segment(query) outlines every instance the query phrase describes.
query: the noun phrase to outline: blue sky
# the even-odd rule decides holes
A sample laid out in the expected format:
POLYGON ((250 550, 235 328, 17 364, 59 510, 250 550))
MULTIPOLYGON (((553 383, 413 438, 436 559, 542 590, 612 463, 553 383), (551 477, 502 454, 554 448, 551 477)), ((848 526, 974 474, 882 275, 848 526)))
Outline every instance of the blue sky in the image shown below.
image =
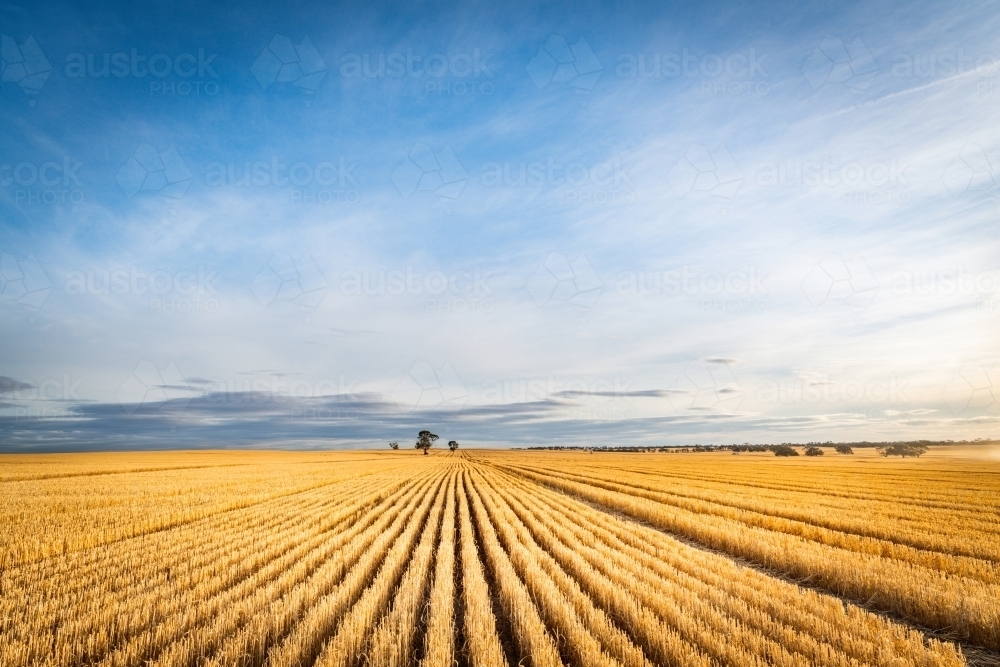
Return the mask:
POLYGON ((293 6, 6 4, 0 12, 4 67, 0 93, 0 448, 19 451, 232 446, 383 446, 425 427, 469 445, 652 444, 996 437, 1000 394, 1000 171, 998 15, 987 4, 789 3, 782 5, 715 2, 698 5, 559 3, 521 6, 297 3, 293 6))

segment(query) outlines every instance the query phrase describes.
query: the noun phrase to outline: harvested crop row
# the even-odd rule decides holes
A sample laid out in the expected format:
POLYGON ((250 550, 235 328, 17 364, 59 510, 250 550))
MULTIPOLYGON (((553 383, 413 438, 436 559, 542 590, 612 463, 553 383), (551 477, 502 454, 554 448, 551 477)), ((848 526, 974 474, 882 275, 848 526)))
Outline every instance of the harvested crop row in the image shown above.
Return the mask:
POLYGON ((452 478, 449 485, 441 531, 441 539, 437 547, 433 587, 430 594, 429 605, 429 614, 424 643, 424 656, 421 662, 421 667, 452 667, 455 660, 455 554, 456 494, 457 475, 452 478))
MULTIPOLYGON (((613 480, 604 475, 577 472, 570 476, 576 480, 628 493, 699 512, 732 518, 751 524, 863 553, 873 553, 991 582, 1000 581, 1000 547, 988 540, 984 541, 983 523, 979 522, 972 528, 963 527, 956 521, 951 522, 958 534, 948 539, 938 531, 931 530, 934 524, 922 519, 915 527, 902 520, 894 520, 890 523, 879 521, 876 507, 857 505, 826 510, 811 504, 804 509, 785 498, 751 498, 733 493, 666 490, 639 477, 616 475, 613 480), (867 516, 869 520, 849 519, 850 516, 867 516)), ((566 471, 547 469, 551 473, 569 475, 566 471)))
POLYGON ((428 517, 420 530, 415 530, 393 545, 387 554, 376 576, 341 621, 334 636, 323 648, 316 662, 317 667, 352 667, 360 662, 362 651, 372 629, 389 607, 400 583, 409 584, 394 619, 391 612, 381 633, 382 641, 377 634, 375 640, 381 644, 378 648, 404 650, 413 642, 412 628, 408 628, 409 641, 404 641, 402 646, 388 646, 393 639, 388 635, 413 613, 422 596, 425 577, 439 530, 447 485, 444 481, 438 488, 428 517), (415 546, 417 556, 412 569, 406 569, 415 546))
POLYGON ((419 615, 430 585, 431 567, 435 553, 440 547, 437 538, 446 523, 450 520, 453 526, 454 497, 453 492, 455 477, 453 473, 446 483, 447 489, 443 512, 440 516, 440 526, 437 522, 437 507, 432 518, 433 524, 428 526, 420 543, 412 555, 410 564, 393 596, 391 610, 379 623, 368 643, 366 664, 372 667, 403 667, 407 664, 416 641, 416 633, 420 626, 419 615))
MULTIPOLYGON (((340 621, 380 570, 388 556, 411 545, 427 517, 441 484, 441 480, 435 479, 430 489, 421 492, 418 505, 408 507, 401 513, 393 507, 394 522, 387 528, 375 525, 353 541, 350 548, 345 550, 344 567, 339 568, 334 579, 337 583, 318 595, 308 585, 303 588, 297 601, 301 604, 289 604, 285 606, 288 613, 278 618, 283 639, 266 652, 266 664, 278 666, 312 663, 320 653, 326 640, 337 628, 340 621)), ((261 622, 270 623, 265 617, 261 622)))
MULTIPOLYGON (((591 621, 597 621, 598 611, 588 606, 589 602, 580 590, 569 587, 561 589, 539 563, 540 551, 534 543, 528 548, 514 537, 510 526, 511 516, 498 509, 488 494, 480 492, 485 484, 481 475, 477 474, 472 476, 474 497, 473 505, 476 509, 485 508, 487 518, 498 535, 518 575, 528 589, 547 625, 559 639, 559 647, 572 663, 586 665, 601 664, 613 666, 621 664, 617 659, 606 653, 602 645, 580 618, 577 609, 589 615, 591 621)), ((630 659, 630 664, 645 667, 646 663, 641 653, 605 619, 605 624, 595 624, 612 650, 630 659)))
POLYGON ((498 592, 505 612, 513 628, 516 640, 522 653, 531 657, 531 664, 535 667, 556 667, 562 663, 554 641, 541 618, 528 591, 517 575, 508 557, 501 547, 481 505, 472 489, 468 473, 463 473, 464 492, 473 511, 479 539, 484 552, 486 562, 498 587, 498 592))
POLYGON ((403 517, 414 507, 416 500, 432 481, 419 481, 385 498, 339 532, 332 532, 309 557, 284 561, 267 575, 245 584, 228 597, 233 602, 215 607, 224 610, 216 615, 204 615, 209 621, 188 632, 182 639, 171 644, 154 664, 166 666, 190 664, 194 656, 220 654, 232 659, 235 648, 241 648, 245 655, 263 656, 288 626, 286 610, 300 608, 308 602, 300 597, 304 591, 313 598, 329 590, 340 580, 355 554, 399 519, 393 508, 401 507, 403 517), (265 621, 265 626, 247 620, 265 621), (247 632, 252 627, 252 635, 247 632))
MULTIPOLYGON (((164 603, 175 605, 186 590, 199 588, 202 595, 211 594, 213 580, 215 588, 225 587, 227 581, 237 581, 249 575, 269 559, 266 546, 275 557, 295 548, 298 542, 288 539, 297 536, 303 540, 309 537, 309 532, 303 532, 299 524, 310 521, 310 513, 295 512, 291 505, 282 514, 288 521, 272 535, 248 524, 236 535, 227 530, 218 536, 223 542, 204 555, 205 548, 218 542, 199 533, 189 536, 182 533, 171 536, 179 546, 186 547, 191 556, 189 560, 171 559, 154 546, 139 542, 129 553, 107 558, 104 564, 106 574, 105 581, 95 581, 82 591, 65 591, 61 585, 63 577, 52 577, 35 581, 29 588, 37 594, 46 589, 45 604, 32 606, 30 619, 24 618, 18 625, 25 634, 37 637, 39 627, 61 626, 61 642, 73 643, 75 635, 92 637, 95 629, 106 634, 111 643, 130 636, 137 628, 145 628, 150 619, 144 616, 154 610, 162 617, 170 614, 164 603), (126 583, 115 577, 114 573, 126 568, 131 571, 126 583), (60 624, 59 619, 69 607, 74 610, 74 618, 60 624), (227 538, 232 546, 223 552, 227 538), (148 553, 157 552, 157 558, 151 560, 148 553)), ((322 511, 329 503, 341 501, 364 489, 350 484, 342 495, 317 504, 313 513, 312 534, 320 534, 349 513, 330 513, 322 511)), ((369 495, 377 494, 377 489, 369 489, 369 495)))
MULTIPOLYGON (((89 589, 64 596, 59 587, 60 578, 42 579, 28 589, 41 596, 46 602, 19 609, 19 619, 13 626, 9 626, 1 636, 6 644, 25 642, 28 656, 49 655, 63 661, 94 660, 119 642, 145 627, 161 614, 160 605, 150 603, 149 593, 160 595, 164 586, 173 585, 187 586, 187 578, 176 576, 169 583, 162 574, 163 563, 151 557, 149 549, 137 549, 132 557, 153 563, 150 586, 141 588, 130 597, 123 597, 113 592, 109 593, 100 582, 95 582, 89 589), (122 611, 122 604, 134 609, 131 613, 122 611)), ((110 560, 105 566, 111 575, 120 564, 110 560)), ((238 574, 238 568, 234 568, 233 574, 238 574)), ((4 598, 10 603, 14 599, 4 598)))
POLYGON ((927 649, 920 634, 856 608, 845 611, 839 600, 824 597, 736 565, 721 556, 698 551, 656 531, 608 515, 544 489, 526 486, 513 480, 507 488, 517 488, 520 493, 503 492, 519 516, 524 517, 534 533, 544 537, 550 534, 562 544, 553 548, 572 552, 567 545, 590 545, 574 549, 600 566, 606 563, 614 570, 646 573, 644 586, 656 588, 670 581, 766 635, 783 646, 806 657, 813 664, 848 664, 853 659, 868 664, 897 664, 904 658, 917 665, 963 664, 953 647, 933 641, 927 649))
POLYGON ((155 474, 155 483, 149 484, 149 473, 136 473, 131 483, 101 478, 71 481, 56 479, 37 482, 13 482, 0 485, 0 515, 7 525, 11 538, 0 547, 0 568, 7 568, 141 536, 153 534, 227 512, 337 483, 353 476, 348 472, 341 477, 310 470, 304 478, 291 476, 290 470, 264 471, 253 468, 235 468, 239 475, 221 481, 217 470, 173 470, 155 474), (28 517, 20 509, 26 497, 30 497, 30 506, 36 509, 28 517))
POLYGON ((994 601, 1000 597, 1000 587, 965 579, 941 577, 938 573, 881 557, 855 553, 725 519, 692 512, 623 493, 521 468, 510 468, 523 476, 629 515, 671 532, 678 533, 707 546, 799 578, 810 578, 816 584, 841 596, 896 613, 928 627, 955 632, 975 643, 994 649, 1000 648, 1000 610, 994 601))
MULTIPOLYGON (((223 559, 219 575, 189 589, 187 579, 178 577, 147 593, 122 600, 125 605, 115 605, 109 596, 104 607, 69 619, 59 627, 59 635, 54 645, 58 664, 74 663, 80 659, 91 661, 113 647, 127 655, 147 655, 169 641, 170 631, 180 631, 198 621, 199 614, 213 617, 215 608, 225 605, 242 591, 269 579, 326 540, 323 532, 350 518, 352 512, 365 506, 363 502, 359 507, 347 507, 326 517, 326 522, 317 533, 300 545, 298 539, 291 539, 297 532, 270 541, 265 534, 249 546, 262 551, 258 554, 236 552, 223 559), (250 577, 236 591, 216 596, 246 577, 250 577), (184 609, 185 624, 177 626, 177 609, 184 609), (179 588, 168 584, 179 583, 179 588), (235 557, 247 562, 234 561, 235 557)), ((98 587, 91 593, 92 599, 98 602, 106 597, 98 587)), ((44 635, 35 630, 31 636, 36 638, 44 635)), ((52 650, 42 642, 40 650, 52 650)), ((372 495, 377 496, 379 492, 373 490, 372 495)))
POLYGON ((500 643, 491 604, 491 595, 477 548, 475 532, 471 522, 468 499, 463 486, 459 486, 457 491, 459 512, 461 565, 462 569, 462 597, 464 624, 463 628, 466 644, 462 649, 469 663, 475 667, 507 667, 508 663, 500 643))
MULTIPOLYGON (((701 515, 719 517, 777 533, 782 533, 832 547, 871 556, 877 556, 989 584, 1000 583, 1000 564, 987 560, 919 549, 889 541, 849 534, 803 522, 786 519, 772 514, 737 508, 712 501, 704 501, 646 489, 639 483, 629 481, 619 482, 561 471, 545 470, 546 474, 656 502, 701 515)), ((971 545, 962 551, 975 550, 971 545)))
MULTIPOLYGON (((608 579, 612 584, 631 594, 639 603, 652 610, 672 627, 677 628, 682 638, 724 664, 749 665, 779 664, 784 665, 807 665, 781 647, 733 618, 723 615, 674 581, 661 579, 635 567, 621 567, 622 563, 608 564, 607 554, 580 545, 578 549, 591 567, 608 579), (719 635, 730 638, 727 642, 714 641, 719 635)), ((544 541, 547 548, 558 551, 551 540, 547 540, 544 532, 539 531, 534 535, 544 541)), ((563 550, 561 554, 564 558, 569 555, 563 550)))
MULTIPOLYGON (((117 586, 119 581, 108 581, 107 558, 121 559, 150 547, 166 558, 178 553, 186 553, 190 546, 177 539, 179 531, 185 531, 184 536, 199 544, 204 541, 211 546, 212 538, 238 534, 244 527, 282 525, 298 519, 294 516, 288 516, 288 512, 302 503, 320 503, 342 490, 345 484, 358 483, 378 484, 378 480, 365 480, 361 476, 354 480, 339 480, 329 485, 283 496, 245 507, 203 518, 191 524, 139 537, 111 542, 86 550, 71 552, 67 555, 4 570, 3 578, 6 586, 32 585, 41 577, 48 579, 59 578, 59 591, 71 592, 92 586, 95 581, 117 586), (269 515, 262 521, 259 515, 265 509, 269 515)), ((135 580, 145 581, 149 579, 143 573, 135 571, 134 566, 150 565, 148 559, 122 562, 116 569, 116 577, 129 585, 135 580)))
MULTIPOLYGON (((1000 535, 1000 521, 995 513, 983 512, 982 504, 963 503, 959 506, 937 507, 892 495, 892 485, 874 474, 868 481, 868 491, 883 485, 890 489, 879 497, 855 498, 823 493, 820 479, 812 489, 774 489, 748 484, 742 479, 705 481, 646 467, 629 467, 612 471, 592 466, 573 466, 573 471, 621 482, 635 483, 641 480, 643 488, 706 500, 712 500, 736 507, 773 514, 845 531, 952 553, 970 539, 985 534, 1000 535), (871 517, 875 522, 862 520, 863 515, 871 517)), ((924 477, 918 482, 925 485, 931 482, 924 477)), ((990 557, 987 551, 981 557, 990 557)))

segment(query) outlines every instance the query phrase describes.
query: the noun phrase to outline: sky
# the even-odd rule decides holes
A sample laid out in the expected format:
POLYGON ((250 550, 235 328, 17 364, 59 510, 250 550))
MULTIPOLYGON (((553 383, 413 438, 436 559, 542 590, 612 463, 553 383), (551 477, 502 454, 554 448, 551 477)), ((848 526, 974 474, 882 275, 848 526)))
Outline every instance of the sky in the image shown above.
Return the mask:
POLYGON ((390 440, 409 444, 422 427, 467 446, 668 445, 998 437, 1000 419, 1000 134, 995 121, 1000 104, 1000 16, 989 3, 309 3, 12 3, 0 7, 3 64, 0 115, 0 451, 42 451, 244 447, 385 447, 390 440))

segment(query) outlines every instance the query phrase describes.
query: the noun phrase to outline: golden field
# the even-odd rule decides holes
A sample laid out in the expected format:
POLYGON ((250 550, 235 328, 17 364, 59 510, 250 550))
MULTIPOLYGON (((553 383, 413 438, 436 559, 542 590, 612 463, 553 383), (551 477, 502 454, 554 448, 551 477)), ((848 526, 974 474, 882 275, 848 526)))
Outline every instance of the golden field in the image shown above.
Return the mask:
POLYGON ((514 451, 252 452, 7 455, 0 457, 0 666, 41 665, 441 666, 660 665, 994 665, 1000 652, 1000 456, 991 450, 941 448, 919 459, 884 459, 865 449, 852 456, 777 458, 769 454, 528 452, 514 451))

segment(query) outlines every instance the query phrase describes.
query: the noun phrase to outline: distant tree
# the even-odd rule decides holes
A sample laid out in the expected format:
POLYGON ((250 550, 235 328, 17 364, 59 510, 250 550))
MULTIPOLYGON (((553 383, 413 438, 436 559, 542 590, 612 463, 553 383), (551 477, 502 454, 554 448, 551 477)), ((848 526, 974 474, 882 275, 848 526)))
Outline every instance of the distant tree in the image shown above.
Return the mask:
POLYGON ((776 445, 771 448, 775 456, 781 456, 785 457, 790 456, 798 456, 799 454, 797 450, 792 447, 788 445, 776 445))
POLYGON ((448 446, 449 450, 454 451, 458 449, 460 444, 456 441, 452 440, 453 441, 449 441, 448 446))
POLYGON ((877 448, 881 455, 885 457, 893 456, 910 457, 919 457, 926 452, 928 448, 922 445, 902 444, 894 444, 887 446, 877 448))
POLYGON ((435 441, 440 437, 426 430, 423 430, 418 433, 418 439, 415 445, 415 448, 423 450, 424 455, 428 455, 428 450, 432 447, 435 441))
POLYGON ((854 454, 853 450, 851 446, 841 444, 843 445, 836 445, 835 449, 839 454, 843 454, 848 455, 854 454))
POLYGON ((807 456, 824 456, 824 451, 819 447, 814 446, 806 447, 805 454, 807 456))
POLYGON ((392 450, 398 450, 399 448, 398 442, 390 442, 389 445, 392 450))

